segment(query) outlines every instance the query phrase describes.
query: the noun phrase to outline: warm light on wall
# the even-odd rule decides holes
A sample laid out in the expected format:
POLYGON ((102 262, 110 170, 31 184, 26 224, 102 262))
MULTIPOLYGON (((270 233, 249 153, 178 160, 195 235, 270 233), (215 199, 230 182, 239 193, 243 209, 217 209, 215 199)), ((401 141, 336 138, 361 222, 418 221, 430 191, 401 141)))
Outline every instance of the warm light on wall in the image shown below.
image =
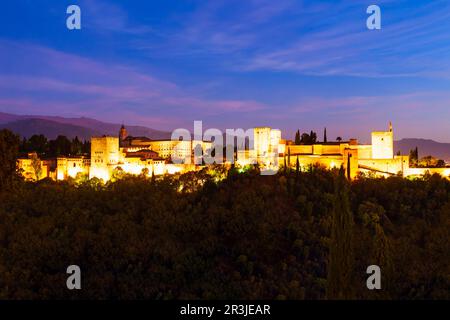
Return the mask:
POLYGON ((64 172, 62 170, 58 170, 57 175, 57 180, 64 180, 65 178, 64 172))
POLYGON ((182 168, 182 167, 175 165, 169 165, 171 164, 167 165, 167 173, 172 174, 179 173, 183 171, 182 168))
MULTIPOLYGON (((312 165, 319 165, 329 169, 347 165, 346 155, 351 154, 353 161, 351 165, 353 175, 362 170, 385 176, 394 175, 400 172, 405 176, 422 176, 428 172, 432 174, 437 173, 450 179, 450 168, 410 168, 408 164, 408 156, 393 156, 393 132, 372 132, 372 145, 364 145, 344 142, 332 144, 296 145, 286 145, 281 138, 281 131, 272 129, 268 127, 253 128, 253 147, 248 150, 238 150, 236 156, 239 170, 245 170, 245 166, 258 163, 261 169, 278 170, 278 164, 289 161, 289 166, 295 166, 297 159, 301 168, 306 168, 312 165)), ((43 161, 42 166, 41 179, 47 177, 63 181, 69 177, 76 178, 80 173, 89 174, 89 178, 97 178, 106 182, 110 180, 115 168, 120 167, 127 174, 140 175, 147 171, 147 176, 179 173, 197 170, 201 167, 189 163, 191 158, 192 146, 201 143, 204 150, 211 146, 211 142, 183 141, 145 141, 145 144, 124 148, 119 146, 119 141, 117 137, 93 137, 91 141, 91 159, 80 157, 57 157, 56 162, 56 171, 51 171, 55 166, 55 159, 43 161), (179 156, 188 160, 183 164, 173 164, 159 158, 144 159, 130 153, 150 148, 152 151, 169 156, 174 151, 179 156)), ((23 170, 22 174, 27 179, 33 180, 35 175, 30 154, 27 158, 18 159, 18 167, 23 170)), ((224 165, 230 165, 229 160, 224 165)))
POLYGON ((110 180, 110 176, 109 172, 107 168, 103 168, 93 167, 95 168, 91 168, 90 174, 90 178, 96 178, 101 179, 105 182, 109 181, 110 180))
MULTIPOLYGON (((67 171, 68 176, 72 178, 76 178, 76 177, 78 173, 82 173, 86 170, 83 170, 83 168, 76 166, 78 167, 70 167, 70 165, 67 171)), ((59 173, 58 171, 58 175, 59 177, 59 173)))
POLYGON ((147 167, 146 166, 135 163, 127 163, 122 166, 121 167, 125 173, 134 174, 136 175, 141 174, 143 169, 147 167))

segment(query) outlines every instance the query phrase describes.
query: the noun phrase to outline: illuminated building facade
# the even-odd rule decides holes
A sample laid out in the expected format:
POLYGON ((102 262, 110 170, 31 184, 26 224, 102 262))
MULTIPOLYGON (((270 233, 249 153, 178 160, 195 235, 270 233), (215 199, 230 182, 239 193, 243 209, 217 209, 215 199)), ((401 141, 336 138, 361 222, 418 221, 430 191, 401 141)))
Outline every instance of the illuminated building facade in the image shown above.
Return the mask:
MULTIPOLYGON (((212 142, 204 141, 190 141, 152 140, 145 137, 132 137, 127 135, 126 129, 123 125, 117 137, 107 136, 91 138, 91 158, 85 156, 75 157, 59 157, 55 159, 39 159, 36 153, 31 153, 26 157, 18 159, 18 167, 27 180, 39 180, 47 177, 52 179, 59 180, 87 178, 97 178, 107 182, 118 172, 147 176, 178 173, 197 170, 203 167, 201 160, 197 159, 194 154, 195 148, 200 148, 203 154, 210 152, 213 147, 212 142)), ((245 166, 251 164, 258 164, 261 169, 277 170, 283 163, 294 168, 298 160, 302 170, 314 165, 318 165, 329 169, 343 167, 349 179, 354 179, 359 173, 369 173, 376 176, 386 176, 399 175, 404 177, 411 176, 420 176, 427 172, 440 174, 446 177, 450 177, 450 168, 409 168, 409 156, 394 155, 392 124, 389 124, 389 131, 372 132, 372 144, 359 144, 357 140, 341 141, 296 145, 291 141, 282 139, 280 130, 267 127, 258 127, 248 131, 254 135, 249 137, 249 144, 242 150, 238 149, 236 155, 237 166, 245 166)))
POLYGON ((315 143, 310 145, 294 145, 288 142, 285 147, 287 151, 280 156, 280 164, 287 157, 287 163, 291 166, 296 166, 297 157, 301 167, 306 168, 312 165, 319 165, 330 169, 344 167, 349 178, 352 179, 361 173, 370 174, 376 176, 388 176, 399 175, 404 177, 413 176, 421 176, 428 172, 429 174, 437 173, 446 177, 450 177, 450 168, 409 168, 409 156, 401 155, 394 155, 393 132, 392 125, 390 122, 388 131, 380 131, 372 132, 372 144, 368 145, 364 144, 359 144, 355 138, 348 141, 315 143))

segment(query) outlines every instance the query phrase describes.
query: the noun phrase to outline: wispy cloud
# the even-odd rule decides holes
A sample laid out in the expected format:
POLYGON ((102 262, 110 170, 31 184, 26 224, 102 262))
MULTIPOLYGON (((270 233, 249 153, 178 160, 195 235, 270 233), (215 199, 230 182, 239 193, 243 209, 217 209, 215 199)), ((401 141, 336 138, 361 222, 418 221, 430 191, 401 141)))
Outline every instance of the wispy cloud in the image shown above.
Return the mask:
MULTIPOLYGON (((376 3, 382 7, 382 31, 370 31, 366 29, 366 15, 367 1, 257 1, 230 1, 213 1, 200 5, 194 12, 182 17, 185 22, 180 29, 167 37, 164 49, 165 54, 194 55, 217 55, 218 65, 236 71, 244 72, 255 71, 285 71, 309 75, 330 76, 385 77, 428 76, 439 77, 450 71, 450 62, 446 57, 450 49, 450 3, 443 1, 424 2, 413 7, 409 1, 395 1, 381 0, 376 3)), ((141 42, 141 48, 145 50, 146 46, 141 42)))
MULTIPOLYGON (((198 55, 211 54, 227 54, 232 52, 236 53, 258 45, 259 37, 257 29, 262 27, 266 28, 268 23, 287 12, 289 9, 293 8, 298 1, 290 0, 283 1, 261 0, 240 1, 238 0, 218 0, 216 1, 198 2, 199 5, 193 11, 178 17, 180 27, 168 35, 164 47, 169 53, 188 55, 193 54, 198 55)), ((141 48, 145 49, 147 47, 140 41, 141 48)))
POLYGON ((51 112, 58 110, 58 114, 84 116, 88 114, 103 118, 115 115, 136 120, 141 124, 152 126, 155 123, 146 123, 147 119, 165 118, 172 120, 172 125, 191 122, 196 117, 201 118, 206 116, 253 111, 265 108, 264 104, 249 100, 210 99, 192 94, 171 82, 162 80, 143 73, 129 66, 108 64, 40 46, 1 40, 0 45, 6 49, 0 55, 3 60, 2 70, 7 70, 6 63, 16 66, 13 71, 0 74, 0 109, 11 112, 24 113, 38 113, 42 108, 51 112), (16 59, 25 53, 34 58, 21 63, 16 59))
POLYGON ((346 137, 357 137, 368 142, 370 130, 380 130, 385 129, 386 123, 391 120, 395 123, 397 138, 410 137, 422 137, 435 138, 440 136, 442 141, 448 141, 450 127, 450 92, 440 91, 422 91, 410 93, 397 93, 389 95, 376 95, 333 97, 311 96, 300 99, 286 108, 279 121, 288 121, 293 118, 303 125, 307 125, 311 128, 320 130, 321 127, 326 126, 342 135, 345 131, 346 137), (377 123, 379 127, 374 127, 377 123))
POLYGON ((450 62, 438 52, 450 52, 450 35, 447 31, 450 26, 450 7, 448 3, 439 2, 420 7, 420 17, 410 17, 418 14, 418 9, 404 12, 406 17, 397 19, 389 18, 388 9, 384 10, 382 31, 368 31, 365 27, 365 21, 366 17, 363 6, 348 5, 336 6, 331 14, 326 11, 319 14, 306 17, 313 27, 316 21, 326 20, 334 21, 322 28, 319 23, 319 28, 302 34, 289 45, 276 48, 265 48, 242 63, 241 70, 275 70, 290 71, 313 75, 345 75, 362 77, 423 76, 435 76, 443 69, 450 71, 450 62), (361 14, 354 14, 359 9, 361 14), (340 15, 337 22, 335 15, 340 15))
POLYGON ((377 0, 382 10, 382 31, 370 31, 366 29, 367 10, 368 2, 364 0, 348 1, 306 1, 286 0, 282 1, 262 0, 241 1, 237 0, 192 1, 193 9, 188 12, 174 13, 170 27, 158 28, 146 23, 132 22, 127 13, 120 5, 104 1, 85 1, 81 3, 86 11, 87 29, 99 32, 111 32, 129 35, 130 49, 146 54, 151 57, 182 57, 186 59, 207 59, 224 70, 242 72, 264 71, 291 72, 307 75, 322 76, 393 77, 420 76, 449 78, 450 62, 446 57, 450 51, 450 3, 444 0, 411 2, 404 0, 377 0))
MULTIPOLYGON (((448 138, 450 111, 448 88, 450 84, 450 3, 446 0, 376 0, 382 11, 382 31, 366 30, 366 7, 373 2, 362 0, 217 0, 211 1, 191 0, 172 3, 151 1, 127 2, 116 0, 80 0, 83 27, 81 31, 69 33, 64 27, 63 15, 54 7, 27 11, 25 18, 13 3, 0 19, 13 27, 0 30, 0 110, 18 113, 51 114, 94 117, 114 121, 126 121, 166 129, 191 123, 195 119, 206 120, 219 127, 267 125, 292 130, 299 127, 321 130, 325 125, 341 135, 345 132, 357 136, 392 119, 405 135, 448 138), (15 22, 27 19, 29 25, 38 18, 43 22, 29 29, 15 22)), ((26 7, 26 1, 17 1, 26 7)))
POLYGON ((142 24, 134 23, 130 20, 126 11, 119 5, 101 0, 97 0, 93 1, 89 0, 80 0, 80 5, 83 9, 83 26, 90 31, 99 32, 115 32, 133 35, 145 35, 154 32, 153 28, 150 26, 142 24))

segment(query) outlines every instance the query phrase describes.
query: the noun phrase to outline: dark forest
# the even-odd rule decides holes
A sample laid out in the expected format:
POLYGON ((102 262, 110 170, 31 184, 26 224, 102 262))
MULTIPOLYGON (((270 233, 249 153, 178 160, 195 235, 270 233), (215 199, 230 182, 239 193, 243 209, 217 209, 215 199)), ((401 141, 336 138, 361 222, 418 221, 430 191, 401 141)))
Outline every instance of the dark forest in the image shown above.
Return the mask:
POLYGON ((282 168, 275 176, 260 176, 257 166, 240 170, 234 168, 210 167, 198 172, 150 178, 124 175, 115 181, 104 184, 97 180, 55 182, 47 179, 37 182, 22 181, 15 169, 20 140, 4 129, 0 137, 0 299, 306 299, 450 299, 450 181, 437 175, 411 180, 399 177, 383 178, 361 178, 348 182, 340 170, 328 171, 316 166, 303 171, 298 168, 282 168), (82 290, 69 291, 66 287, 66 267, 72 264, 79 265, 82 271, 82 290), (382 275, 382 290, 368 290, 366 286, 366 267, 374 264, 380 266, 382 275))

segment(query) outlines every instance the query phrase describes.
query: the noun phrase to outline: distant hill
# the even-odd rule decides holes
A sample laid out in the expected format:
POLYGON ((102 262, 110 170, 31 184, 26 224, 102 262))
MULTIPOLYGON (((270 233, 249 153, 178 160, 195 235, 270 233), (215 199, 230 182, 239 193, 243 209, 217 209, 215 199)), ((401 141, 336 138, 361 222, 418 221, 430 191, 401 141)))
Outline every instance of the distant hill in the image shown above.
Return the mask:
POLYGON ((394 152, 400 151, 402 155, 403 154, 408 155, 410 150, 414 149, 416 146, 418 149, 420 159, 421 158, 430 155, 437 158, 445 160, 446 162, 450 162, 450 143, 443 143, 437 142, 433 140, 427 139, 407 138, 394 142, 394 152))
MULTIPOLYGON (((75 118, 68 118, 53 116, 25 115, 18 115, 0 112, 0 129, 7 128, 23 137, 29 137, 35 134, 44 134, 48 139, 53 139, 60 135, 64 135, 70 138, 77 136, 81 139, 88 140, 93 136, 110 135, 117 137, 121 124, 108 123, 85 117, 75 118)), ((442 143, 427 139, 408 138, 394 142, 394 150, 396 154, 398 150, 403 154, 408 155, 409 151, 417 146, 419 151, 419 157, 430 155, 444 160, 450 163, 450 143, 442 143)), ((145 136, 154 139, 170 139, 171 133, 153 129, 142 126, 126 126, 128 133, 133 136, 145 136)))
POLYGON ((52 139, 56 138, 59 135, 65 135, 66 137, 73 138, 77 136, 81 139, 86 140, 90 139, 91 136, 95 136, 100 134, 98 131, 78 126, 67 124, 62 124, 57 122, 40 119, 27 119, 23 120, 19 120, 4 124, 0 124, 0 127, 8 129, 20 135, 20 136, 29 138, 31 136, 35 134, 44 134, 47 138, 52 139))
POLYGON ((0 112, 0 124, 2 124, 18 120, 20 120, 20 119, 22 116, 12 114, 4 113, 0 112))
MULTIPOLYGON (((70 118, 47 116, 16 115, 0 112, 0 128, 6 128, 20 135, 28 138, 34 134, 42 134, 50 139, 54 139, 58 135, 64 135, 70 138, 77 136, 81 139, 89 140, 92 136, 110 135, 117 136, 121 125, 120 124, 108 123, 85 117, 77 118, 70 118)), ((128 133, 133 136, 145 136, 154 139, 163 139, 170 138, 171 133, 140 126, 126 126, 128 133)))

